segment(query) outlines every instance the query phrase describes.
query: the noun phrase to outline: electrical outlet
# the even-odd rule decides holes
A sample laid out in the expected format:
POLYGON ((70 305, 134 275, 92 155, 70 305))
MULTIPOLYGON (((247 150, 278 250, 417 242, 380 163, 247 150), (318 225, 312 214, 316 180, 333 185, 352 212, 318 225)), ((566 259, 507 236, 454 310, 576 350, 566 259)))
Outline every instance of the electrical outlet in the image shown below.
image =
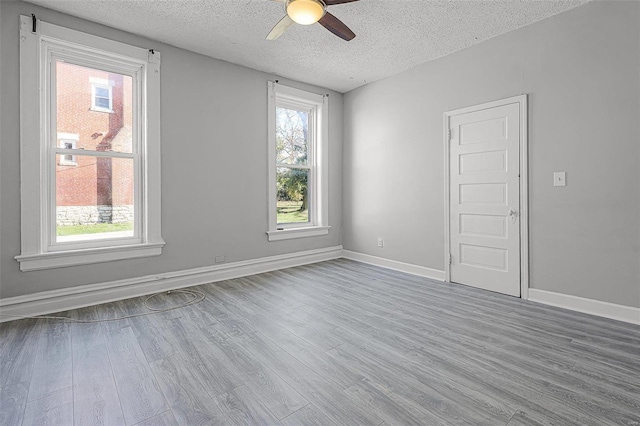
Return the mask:
POLYGON ((566 186, 566 172, 554 172, 553 176, 554 182, 554 186, 566 186))
POLYGON ((384 246, 384 240, 383 238, 379 236, 378 238, 378 242, 377 243, 378 247, 383 248, 384 246))
POLYGON ((216 264, 220 263, 224 263, 226 261, 225 256, 216 256, 215 258, 215 262, 216 264))

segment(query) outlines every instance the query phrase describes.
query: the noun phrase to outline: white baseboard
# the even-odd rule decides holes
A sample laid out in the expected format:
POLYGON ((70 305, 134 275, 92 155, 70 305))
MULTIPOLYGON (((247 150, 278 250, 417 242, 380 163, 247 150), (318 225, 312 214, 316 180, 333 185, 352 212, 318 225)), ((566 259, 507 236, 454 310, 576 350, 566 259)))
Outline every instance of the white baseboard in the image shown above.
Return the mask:
MULTIPOLYGON (((287 254, 205 267, 95 284, 86 285, 25 295, 0 300, 0 318, 0 322, 14 320, 19 318, 4 315, 33 316, 42 315, 135 297, 147 295, 159 292, 236 278, 343 257, 352 260, 441 281, 446 277, 443 271, 341 249, 342 245, 327 248, 287 254)), ((529 300, 535 302, 640 325, 640 308, 631 307, 548 291, 529 288, 529 300)))
POLYGON ((275 270, 340 258, 343 251, 341 246, 305 251, 192 269, 95 284, 86 285, 8 298, 0 299, 0 314, 0 322, 14 320, 19 318, 4 315, 34 316, 42 315, 135 297, 152 294, 158 292, 193 286, 267 272, 275 270))
POLYGON ((528 300, 548 305, 567 309, 621 321, 640 325, 640 308, 621 305, 590 299, 548 291, 530 288, 528 300))
MULTIPOLYGON (((529 288, 528 300, 535 302, 603 317, 634 324, 640 324, 640 308, 621 305, 553 292, 531 288, 529 288)), ((386 268, 441 281, 445 280, 445 272, 443 271, 378 257, 351 251, 344 249, 342 257, 353 260, 386 268)))
POLYGON ((392 260, 347 250, 343 250, 343 257, 352 260, 403 272, 428 278, 440 281, 444 281, 445 277, 445 272, 440 270, 433 269, 416 265, 392 260))

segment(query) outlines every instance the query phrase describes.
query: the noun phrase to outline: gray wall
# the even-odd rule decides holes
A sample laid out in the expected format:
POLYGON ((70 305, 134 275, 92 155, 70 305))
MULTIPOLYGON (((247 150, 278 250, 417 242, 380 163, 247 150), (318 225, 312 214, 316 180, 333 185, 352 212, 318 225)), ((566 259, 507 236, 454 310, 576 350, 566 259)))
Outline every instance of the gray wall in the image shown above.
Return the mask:
POLYGON ((532 287, 640 308, 640 124, 640 4, 636 2, 593 2, 397 75, 357 89, 344 95, 345 125, 344 174, 344 248, 355 251, 440 270, 444 269, 444 227, 443 112, 524 93, 529 93, 530 278, 532 287), (566 171, 568 187, 560 188, 552 186, 552 171, 566 171), (377 249, 377 235, 385 238, 385 248, 377 249))
MULTIPOLYGON (((0 31, 0 83, 2 80, 2 31, 0 31)), ((2 218, 2 185, 0 185, 0 225, 2 218)), ((0 114, 0 148, 2 141, 2 114, 0 114)), ((2 262, 0 262, 0 290, 2 287, 2 262)), ((2 174, 2 162, 0 156, 0 177, 2 174)), ((0 6, 0 25, 2 21, 2 9, 0 6)), ((2 233, 0 228, 0 248, 2 244, 2 233)), ((0 89, 0 104, 2 99, 2 93, 0 89)))
POLYGON ((279 79, 283 83, 319 93, 330 93, 329 204, 329 223, 332 227, 328 236, 273 242, 267 242, 267 80, 276 77, 145 39, 21 2, 2 2, 1 30, 2 40, 2 67, 0 111, 2 116, 1 151, 2 210, 0 260, 2 275, 1 298, 80 285, 212 265, 216 256, 223 255, 231 262, 305 250, 341 245, 342 108, 342 94, 279 79), (161 109, 162 129, 162 233, 167 244, 162 255, 158 257, 32 272, 20 272, 18 262, 13 259, 20 251, 19 104, 19 14, 32 14, 45 21, 138 46, 157 49, 162 53, 161 109))

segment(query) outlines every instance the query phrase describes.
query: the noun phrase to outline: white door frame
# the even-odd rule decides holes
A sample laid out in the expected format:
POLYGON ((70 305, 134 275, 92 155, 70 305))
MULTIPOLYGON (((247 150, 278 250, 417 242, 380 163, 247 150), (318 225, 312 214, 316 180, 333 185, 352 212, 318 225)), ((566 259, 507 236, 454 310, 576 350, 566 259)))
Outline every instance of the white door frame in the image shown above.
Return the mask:
POLYGON ((513 104, 518 104, 520 113, 520 203, 520 273, 521 299, 528 299, 529 279, 528 199, 528 124, 527 95, 524 94, 508 98, 450 111, 444 113, 444 129, 443 134, 444 138, 445 192, 445 221, 445 281, 450 282, 451 275, 450 254, 450 171, 449 126, 451 117, 472 112, 513 104))

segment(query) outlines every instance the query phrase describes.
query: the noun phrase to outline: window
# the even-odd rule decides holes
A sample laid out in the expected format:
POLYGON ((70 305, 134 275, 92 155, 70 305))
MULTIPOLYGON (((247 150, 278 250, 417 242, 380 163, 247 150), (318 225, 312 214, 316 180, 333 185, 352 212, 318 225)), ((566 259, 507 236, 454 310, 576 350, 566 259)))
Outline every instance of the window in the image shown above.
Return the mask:
MULTIPOLYGON (((77 164, 75 160, 75 155, 71 154, 66 154, 61 156, 60 163, 58 164, 63 165, 75 165, 77 164)), ((67 152, 76 148, 75 145, 75 141, 69 141, 63 140, 62 143, 62 148, 64 148, 67 152)))
POLYGON ((160 210, 159 53, 119 43, 39 21, 33 33, 31 17, 21 16, 21 171, 22 251, 16 258, 20 263, 21 270, 25 271, 159 255, 164 244, 160 234, 160 210))
POLYGON ((91 91, 92 97, 91 108, 93 111, 106 112, 113 113, 112 104, 112 96, 113 92, 112 90, 112 86, 107 84, 91 83, 91 91))
MULTIPOLYGON (((58 133, 59 147, 64 149, 68 151, 76 149, 79 136, 78 134, 74 134, 58 133)), ((62 166, 77 166, 76 157, 72 154, 67 154, 61 156, 58 164, 62 166)))
POLYGON ((328 234, 327 175, 327 135, 328 97, 269 82, 269 180, 269 229, 267 233, 270 241, 324 235, 328 234))

